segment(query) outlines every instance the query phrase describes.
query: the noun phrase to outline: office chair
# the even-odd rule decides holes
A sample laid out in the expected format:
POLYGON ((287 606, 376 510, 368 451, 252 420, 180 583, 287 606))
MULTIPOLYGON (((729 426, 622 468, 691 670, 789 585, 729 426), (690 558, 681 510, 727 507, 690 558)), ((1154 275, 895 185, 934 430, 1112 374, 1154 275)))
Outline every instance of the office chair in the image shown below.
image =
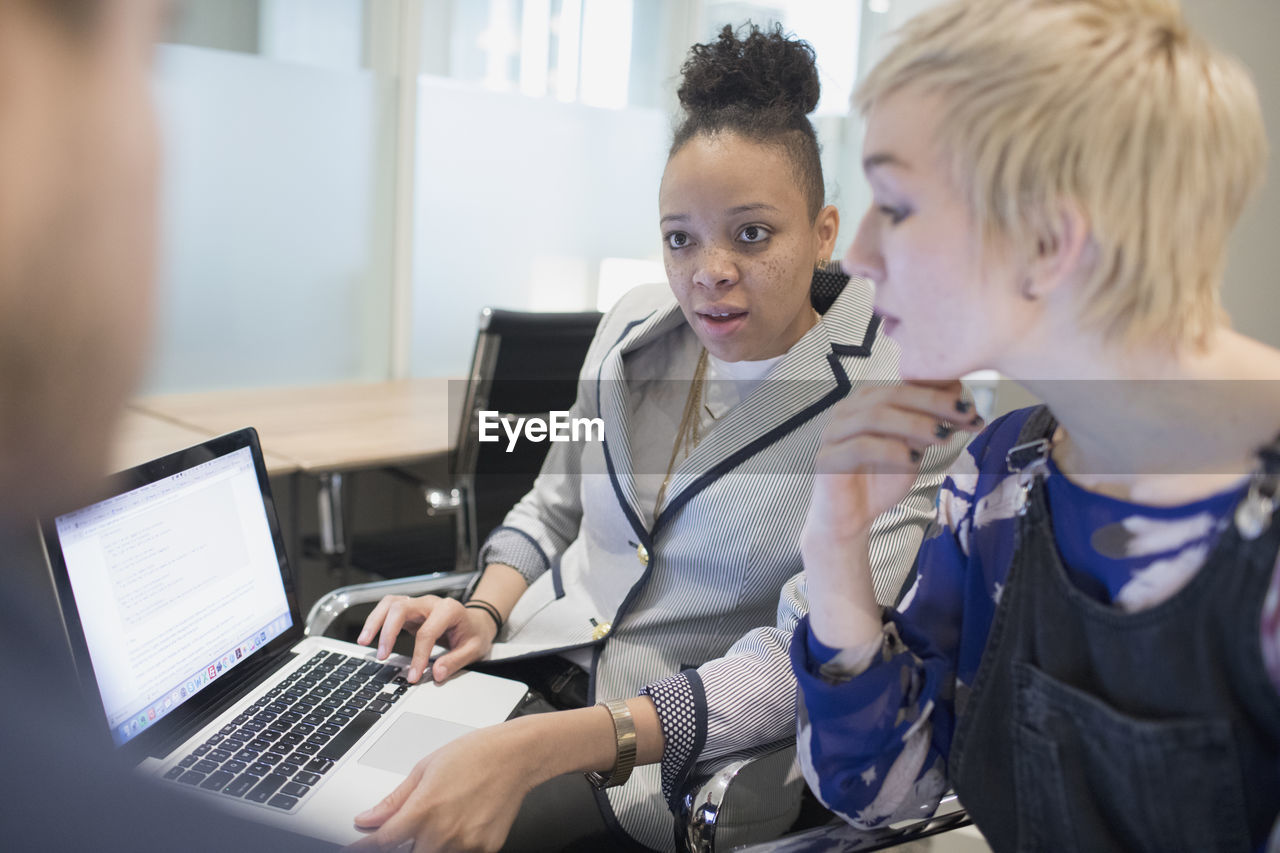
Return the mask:
POLYGON ((724 757, 714 768, 698 768, 679 794, 675 817, 676 849, 682 853, 712 853, 731 850, 749 853, 801 853, 834 850, 850 853, 883 850, 972 824, 953 792, 943 797, 935 814, 901 821, 881 829, 866 831, 851 827, 809 798, 802 809, 798 792, 811 799, 797 765, 794 739, 741 755, 724 757))
POLYGON ((579 374, 602 314, 594 311, 571 313, 522 312, 487 308, 482 313, 460 421, 454 458, 455 484, 447 493, 427 491, 426 500, 433 513, 452 512, 457 520, 458 567, 473 569, 479 546, 519 500, 530 490, 549 448, 549 442, 520 441, 511 449, 505 441, 479 442, 479 412, 497 411, 501 420, 511 422, 520 417, 546 418, 549 412, 569 410, 577 396, 579 374))

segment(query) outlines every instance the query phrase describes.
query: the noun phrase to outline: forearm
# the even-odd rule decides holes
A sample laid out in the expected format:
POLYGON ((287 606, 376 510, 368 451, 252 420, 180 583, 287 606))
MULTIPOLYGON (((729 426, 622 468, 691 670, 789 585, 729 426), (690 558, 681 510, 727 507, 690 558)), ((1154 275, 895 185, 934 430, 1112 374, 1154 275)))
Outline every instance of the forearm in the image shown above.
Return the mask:
MULTIPOLYGON (((525 757, 532 782, 537 784, 559 775, 576 772, 596 771, 604 773, 613 768, 617 755, 617 739, 611 715, 607 709, 599 705, 586 708, 520 717, 502 725, 508 726, 518 753, 525 757)), ((664 744, 661 728, 653 703, 646 695, 626 700, 633 717, 637 738, 637 765, 656 763, 661 758, 664 744)))
POLYGON ((869 533, 863 530, 835 537, 824 531, 817 534, 806 532, 802 545, 802 556, 806 571, 809 603, 810 629, 823 644, 836 648, 858 647, 874 641, 880 636, 882 628, 881 608, 877 600, 871 578, 869 555, 869 533))
POLYGON ((945 758, 949 750, 953 706, 939 693, 944 662, 935 655, 922 659, 904 645, 898 634, 900 623, 896 622, 882 633, 880 649, 870 648, 870 659, 851 650, 818 649, 804 622, 798 629, 790 650, 798 685, 798 752, 804 775, 824 805, 859 826, 873 827, 935 801, 945 786, 945 758))
POLYGON ((509 616, 516 603, 528 588, 526 580, 514 567, 496 563, 486 567, 479 583, 471 595, 471 599, 487 602, 496 608, 504 620, 509 616))

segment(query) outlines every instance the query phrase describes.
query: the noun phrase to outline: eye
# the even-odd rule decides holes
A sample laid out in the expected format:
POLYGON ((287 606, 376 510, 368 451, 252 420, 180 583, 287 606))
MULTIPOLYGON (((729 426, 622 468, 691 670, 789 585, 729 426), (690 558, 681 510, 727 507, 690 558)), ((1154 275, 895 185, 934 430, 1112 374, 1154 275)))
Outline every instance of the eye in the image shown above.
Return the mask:
POLYGON ((757 243, 764 242, 770 236, 770 232, 764 227, 757 225, 748 225, 739 232, 739 239, 747 243, 757 243))
POLYGON ((899 208, 887 205, 882 205, 878 207, 880 213, 887 217, 892 225, 900 224, 903 221, 910 215, 910 211, 905 208, 899 208))
POLYGON ((679 249, 688 245, 689 241, 688 233, 676 231, 668 234, 664 237, 669 248, 674 249, 679 249))

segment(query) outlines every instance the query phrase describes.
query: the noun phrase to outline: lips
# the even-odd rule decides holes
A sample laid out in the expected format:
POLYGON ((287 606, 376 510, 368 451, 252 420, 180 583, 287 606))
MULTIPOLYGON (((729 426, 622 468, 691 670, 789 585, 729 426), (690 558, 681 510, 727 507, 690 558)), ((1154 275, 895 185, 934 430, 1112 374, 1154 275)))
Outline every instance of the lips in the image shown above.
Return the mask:
POLYGON ((733 306, 725 305, 713 305, 695 310, 695 315, 702 330, 707 334, 713 337, 719 337, 731 335, 744 325, 749 314, 747 310, 733 306))
POLYGON ((698 315, 705 320, 710 322, 721 323, 730 321, 740 317, 744 317, 748 312, 741 309, 722 308, 724 309, 704 309, 697 311, 698 315))

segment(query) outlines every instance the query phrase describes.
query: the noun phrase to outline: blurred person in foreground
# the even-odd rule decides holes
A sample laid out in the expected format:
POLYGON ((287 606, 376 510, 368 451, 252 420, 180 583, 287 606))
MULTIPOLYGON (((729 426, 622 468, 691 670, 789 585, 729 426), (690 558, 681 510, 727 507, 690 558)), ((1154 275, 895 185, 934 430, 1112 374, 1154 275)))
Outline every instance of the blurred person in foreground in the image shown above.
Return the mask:
POLYGON ((119 767, 67 669, 66 638, 55 610, 49 607, 49 578, 32 532, 34 517, 83 502, 103 474, 117 419, 142 367, 151 311, 157 206, 157 147, 149 78, 153 44, 168 10, 160 0, 0 0, 0 650, 0 751, 5 772, 0 788, 0 846, 10 850, 296 850, 319 846, 304 839, 225 818, 119 767))
POLYGON ((873 827, 930 811, 950 784, 995 851, 1246 851, 1263 849, 1280 810, 1280 525, 1276 497, 1280 476, 1280 352, 1230 329, 1219 300, 1229 234, 1261 178, 1267 148, 1257 95, 1246 71, 1189 31, 1174 0, 963 0, 943 4, 906 24, 897 44, 863 81, 856 101, 867 117, 864 163, 874 200, 844 261, 847 272, 872 278, 885 331, 900 344, 904 386, 853 394, 827 426, 802 547, 812 607, 791 648, 801 696, 799 746, 806 776, 823 801, 855 825, 873 827), (878 607, 867 576, 866 532, 872 519, 899 500, 916 475, 915 458, 955 409, 934 383, 988 367, 1012 378, 1046 403, 993 421, 964 451, 941 488, 936 523, 919 551, 913 584, 895 611, 878 607))

